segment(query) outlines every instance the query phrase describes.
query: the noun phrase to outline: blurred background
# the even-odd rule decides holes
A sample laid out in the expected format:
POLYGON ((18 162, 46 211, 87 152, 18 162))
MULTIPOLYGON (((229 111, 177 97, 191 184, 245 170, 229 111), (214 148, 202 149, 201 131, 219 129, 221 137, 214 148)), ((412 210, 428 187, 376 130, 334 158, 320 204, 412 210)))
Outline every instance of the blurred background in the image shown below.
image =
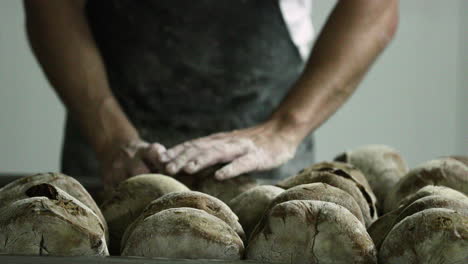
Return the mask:
MULTIPOLYGON (((435 0, 402 0, 400 6, 400 24, 396 38, 375 64, 357 91, 344 107, 316 132, 316 161, 331 159, 339 152, 365 144, 376 143, 388 144, 399 150, 411 167, 429 159, 450 154, 468 155, 468 15, 468 1, 462 0, 443 1, 435 0)), ((27 42, 24 29, 24 18, 21 1, 0 1, 0 173, 58 171, 64 123, 64 108, 50 87, 33 56, 27 42)), ((319 32, 335 1, 327 0, 314 0, 313 17, 316 31, 319 32)))

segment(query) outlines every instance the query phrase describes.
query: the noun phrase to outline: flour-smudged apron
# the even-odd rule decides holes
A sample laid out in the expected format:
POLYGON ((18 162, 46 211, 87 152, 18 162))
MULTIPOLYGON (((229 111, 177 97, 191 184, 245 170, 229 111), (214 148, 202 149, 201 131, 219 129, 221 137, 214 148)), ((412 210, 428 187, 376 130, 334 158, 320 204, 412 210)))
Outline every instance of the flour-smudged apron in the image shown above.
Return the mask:
MULTIPOLYGON (((105 0, 89 0, 87 4, 87 15, 96 41, 105 63, 111 88, 127 115, 145 141, 158 142, 168 147, 192 139, 216 133, 249 127, 261 123, 271 114, 300 75, 304 66, 304 62, 290 37, 277 0, 105 0)), ((69 117, 67 121, 62 157, 63 172, 76 177, 96 177, 100 174, 99 165, 93 152, 74 121, 69 117)), ((313 136, 308 136, 300 146, 294 159, 281 167, 270 171, 254 174, 257 178, 276 179, 290 176, 313 162, 313 136)))

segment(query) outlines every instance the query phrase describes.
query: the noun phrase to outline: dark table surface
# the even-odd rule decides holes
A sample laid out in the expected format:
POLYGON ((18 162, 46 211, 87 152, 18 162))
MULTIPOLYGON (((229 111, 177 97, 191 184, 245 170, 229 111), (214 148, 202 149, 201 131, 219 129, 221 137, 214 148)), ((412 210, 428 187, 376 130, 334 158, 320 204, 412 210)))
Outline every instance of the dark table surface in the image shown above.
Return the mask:
POLYGON ((201 263, 218 264, 258 264, 261 262, 244 261, 246 260, 238 261, 214 260, 180 260, 160 259, 156 259, 129 257, 60 257, 38 256, 4 256, 0 255, 0 264, 57 264, 61 263, 68 264, 197 264, 201 263))

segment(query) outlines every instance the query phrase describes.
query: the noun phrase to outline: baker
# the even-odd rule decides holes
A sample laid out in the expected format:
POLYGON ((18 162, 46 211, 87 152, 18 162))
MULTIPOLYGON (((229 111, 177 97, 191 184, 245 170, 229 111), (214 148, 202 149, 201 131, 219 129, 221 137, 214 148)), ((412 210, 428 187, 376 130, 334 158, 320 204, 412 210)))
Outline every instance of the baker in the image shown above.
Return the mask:
POLYGON ((67 117, 62 155, 62 171, 73 176, 96 176, 101 174, 106 185, 111 186, 133 175, 161 170, 172 175, 182 172, 193 174, 207 167, 222 164, 215 174, 216 179, 223 180, 247 173, 263 178, 277 179, 293 174, 313 161, 313 132, 349 98, 373 62, 394 36, 398 19, 398 0, 351 0, 337 2, 312 50, 313 28, 311 22, 311 0, 106 0, 25 0, 27 28, 31 46, 50 82, 66 107, 67 117))

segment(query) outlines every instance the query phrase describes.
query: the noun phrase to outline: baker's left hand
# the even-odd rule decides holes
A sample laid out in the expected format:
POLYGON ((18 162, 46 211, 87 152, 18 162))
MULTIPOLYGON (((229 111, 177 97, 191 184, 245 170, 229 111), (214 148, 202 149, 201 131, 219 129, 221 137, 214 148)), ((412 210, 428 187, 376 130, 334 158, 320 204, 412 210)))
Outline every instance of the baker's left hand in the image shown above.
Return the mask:
POLYGON ((218 133, 208 136, 185 142, 175 146, 160 156, 160 161, 166 163, 166 172, 172 175, 176 174, 180 171, 184 171, 189 174, 193 174, 205 168, 221 163, 227 163, 224 167, 220 168, 215 174, 215 178, 219 180, 228 179, 249 172, 266 170, 275 168, 283 164, 294 157, 299 142, 291 134, 277 128, 277 124, 265 123, 251 128, 243 129, 225 133, 218 133))

